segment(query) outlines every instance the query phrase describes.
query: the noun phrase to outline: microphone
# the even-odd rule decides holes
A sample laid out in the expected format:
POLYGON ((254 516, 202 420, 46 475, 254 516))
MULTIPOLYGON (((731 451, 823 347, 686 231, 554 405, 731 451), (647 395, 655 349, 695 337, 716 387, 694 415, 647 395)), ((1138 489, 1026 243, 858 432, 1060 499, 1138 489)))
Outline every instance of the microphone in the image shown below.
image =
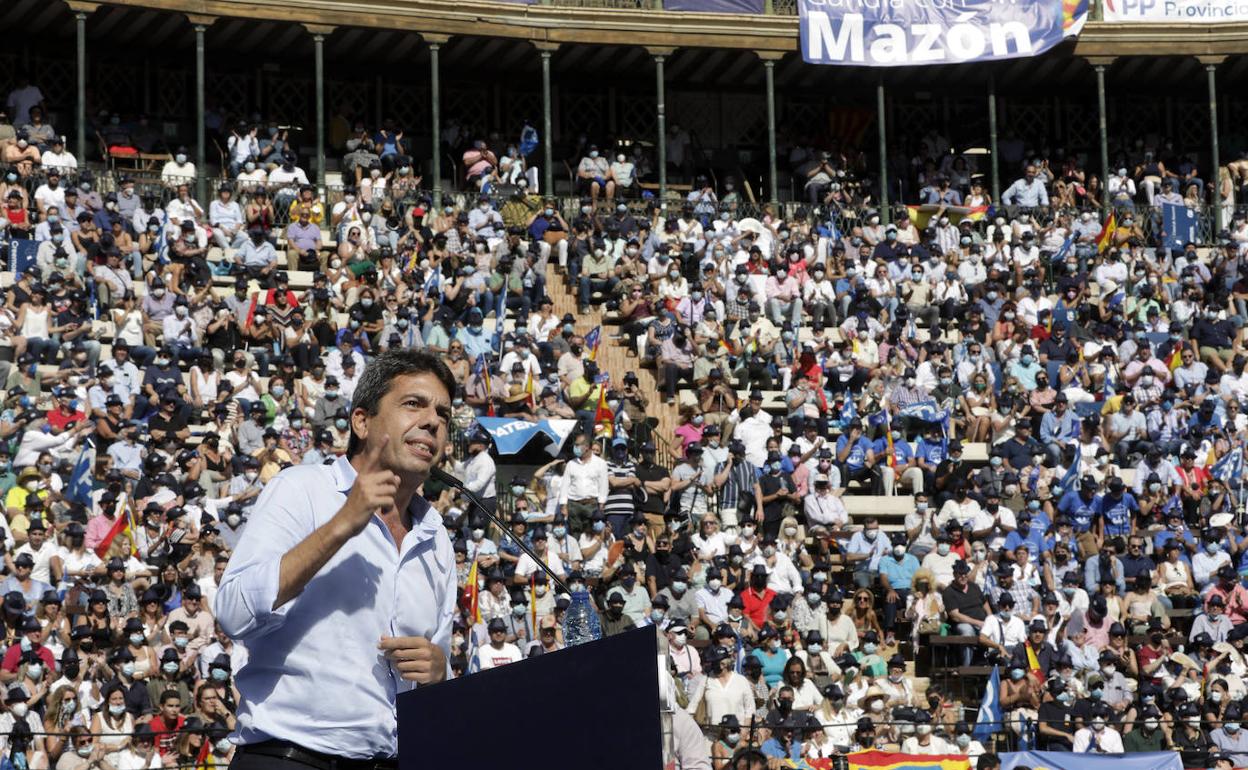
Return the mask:
POLYGON ((515 544, 541 568, 560 590, 570 595, 571 591, 561 578, 526 544, 512 534, 508 525, 499 517, 486 508, 476 494, 467 489, 461 480, 439 468, 435 467, 431 471, 430 476, 442 483, 455 489, 463 495, 476 510, 483 514, 512 539, 515 544))

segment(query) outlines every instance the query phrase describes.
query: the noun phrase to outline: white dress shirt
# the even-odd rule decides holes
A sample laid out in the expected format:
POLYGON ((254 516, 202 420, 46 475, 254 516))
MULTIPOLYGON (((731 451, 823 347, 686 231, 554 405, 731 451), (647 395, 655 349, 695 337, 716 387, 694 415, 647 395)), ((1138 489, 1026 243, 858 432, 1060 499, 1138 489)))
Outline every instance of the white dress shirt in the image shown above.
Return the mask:
POLYGON ((1121 735, 1114 728, 1107 726, 1097 733, 1089 727, 1079 729, 1075 734, 1071 753, 1093 753, 1116 754, 1124 753, 1121 735), (1095 741, 1096 750, 1092 748, 1095 741))
POLYGON ((599 505, 605 504, 608 493, 608 470, 606 462, 599 457, 594 456, 586 460, 576 459, 567 463, 560 489, 559 504, 564 505, 570 500, 580 500, 588 498, 597 498, 599 505))
POLYGON ((482 499, 494 498, 496 494, 496 465, 488 451, 482 450, 470 458, 463 466, 463 478, 465 486, 482 499))
POLYGON ((301 465, 282 470, 266 486, 252 510, 248 525, 220 584, 213 609, 222 629, 247 649, 247 662, 236 670, 236 683, 241 695, 235 741, 246 745, 270 739, 288 740, 312 750, 352 759, 397 754, 396 695, 417 686, 403 679, 376 648, 382 636, 422 636, 442 648, 448 658, 457 587, 453 547, 440 518, 423 498, 414 498, 408 508, 414 526, 397 549, 384 521, 376 517, 332 556, 298 596, 275 610, 281 557, 340 511, 356 478, 356 470, 344 456, 331 465, 301 465))

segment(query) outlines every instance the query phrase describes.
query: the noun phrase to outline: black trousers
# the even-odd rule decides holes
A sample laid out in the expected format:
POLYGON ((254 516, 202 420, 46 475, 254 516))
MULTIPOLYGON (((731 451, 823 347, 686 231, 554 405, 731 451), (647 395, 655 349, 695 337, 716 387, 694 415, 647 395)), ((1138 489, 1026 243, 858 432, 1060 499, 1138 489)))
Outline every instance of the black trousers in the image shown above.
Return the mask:
MULTIPOLYGON (((229 765, 229 770, 272 770, 280 768, 282 770, 336 770, 327 766, 329 758, 320 758, 304 761, 296 757, 271 756, 248 750, 241 746, 236 749, 235 754, 229 765)), ((337 770, 394 770, 397 766, 392 759, 385 766, 365 760, 334 759, 337 770)))

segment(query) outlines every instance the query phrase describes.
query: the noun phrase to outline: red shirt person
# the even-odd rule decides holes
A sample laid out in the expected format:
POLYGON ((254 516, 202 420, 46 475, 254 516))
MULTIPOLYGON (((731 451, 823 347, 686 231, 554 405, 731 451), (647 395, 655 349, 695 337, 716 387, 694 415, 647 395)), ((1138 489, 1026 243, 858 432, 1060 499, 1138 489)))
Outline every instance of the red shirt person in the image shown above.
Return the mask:
MULTIPOLYGON (((176 751, 176 743, 179 736, 179 732, 185 724, 185 717, 181 714, 182 700, 180 693, 172 688, 160 693, 160 713, 150 721, 151 727, 155 734, 155 742, 159 753, 162 757, 176 751)), ((174 655, 176 663, 176 651, 174 655)))
POLYGON ((751 585, 742 592, 743 612, 757 627, 762 627, 767 618, 767 610, 776 595, 775 591, 767 587, 767 570, 764 564, 755 564, 751 574, 751 585))
MULTIPOLYGON (((7 649, 0 664, 0 682, 10 683, 16 679, 20 668, 25 664, 27 674, 36 681, 40 681, 45 673, 56 669, 56 660, 51 650, 41 644, 42 628, 39 622, 31 615, 24 615, 17 628, 20 638, 19 642, 12 645, 7 649)), ((25 611, 26 604, 20 593, 15 591, 5 595, 4 604, 6 611, 14 613, 25 611)))

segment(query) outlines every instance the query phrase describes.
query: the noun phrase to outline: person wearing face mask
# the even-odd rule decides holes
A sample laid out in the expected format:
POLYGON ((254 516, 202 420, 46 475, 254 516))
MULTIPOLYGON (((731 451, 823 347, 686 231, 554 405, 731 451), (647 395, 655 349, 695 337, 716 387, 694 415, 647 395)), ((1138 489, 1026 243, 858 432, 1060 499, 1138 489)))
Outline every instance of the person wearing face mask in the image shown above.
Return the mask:
POLYGON ((1232 762, 1236 767, 1248 765, 1248 736, 1243 729, 1242 722, 1243 714, 1239 705, 1233 704, 1226 708, 1221 726, 1214 729, 1209 733, 1209 740, 1216 749, 1225 755, 1229 755, 1232 762))
POLYGON ((607 596, 605 609, 602 613, 600 619, 603 636, 608 637, 636 627, 633 618, 624 613, 626 600, 623 594, 618 591, 613 591, 607 596))
POLYGON ((457 475, 463 478, 465 486, 476 495, 489 513, 494 513, 497 508, 496 483, 496 465, 489 451, 490 440, 484 429, 478 428, 469 434, 467 444, 468 458, 457 471, 457 475))
POLYGON ((958 753, 956 746, 952 745, 944 738, 933 733, 932 716, 927 711, 917 710, 914 716, 914 730, 915 734, 906 738, 902 741, 901 750, 904 754, 919 755, 944 755, 958 753))
POLYGON ((588 528, 591 514, 602 511, 608 497, 609 487, 609 475, 607 463, 591 451, 589 439, 583 434, 576 438, 573 448, 574 459, 567 462, 559 487, 558 504, 560 513, 567 519, 570 533, 578 536, 588 528))
POLYGON ((768 624, 762 626, 758 635, 759 646, 749 653, 749 657, 753 657, 761 666, 765 686, 769 689, 777 687, 781 682, 786 665, 791 657, 790 651, 782 647, 780 636, 772 625, 768 624))
POLYGON ((480 670, 487 670, 519 661, 523 657, 519 648, 506 640, 507 632, 507 625, 503 620, 495 618, 487 624, 489 643, 479 648, 477 653, 480 670))
POLYGON ((1149 705, 1140 711, 1136 725, 1123 739, 1124 751, 1129 753, 1166 751, 1171 748, 1171 742, 1165 731, 1161 729, 1161 714, 1157 707, 1149 705))
POLYGON ((0 727, 4 737, 0 739, 0 750, 7 759, 10 755, 10 750, 17 741, 17 733, 26 732, 28 743, 25 750, 29 756, 44 751, 44 728, 38 712, 30 710, 30 694, 23 684, 15 684, 8 687, 5 697, 6 711, 0 715, 0 727), (21 727, 29 727, 29 731, 24 731, 21 727))
POLYGON ((1038 746, 1043 751, 1071 751, 1075 733, 1075 723, 1071 710, 1075 695, 1068 687, 1064 679, 1054 671, 1047 680, 1043 688, 1043 699, 1038 708, 1036 725, 1038 746))
POLYGON ((1109 726, 1109 720, 1113 716, 1112 711, 1107 705, 1098 704, 1092 708, 1088 724, 1076 731, 1072 743, 1072 753, 1121 754, 1124 750, 1121 734, 1114 728, 1109 726))

